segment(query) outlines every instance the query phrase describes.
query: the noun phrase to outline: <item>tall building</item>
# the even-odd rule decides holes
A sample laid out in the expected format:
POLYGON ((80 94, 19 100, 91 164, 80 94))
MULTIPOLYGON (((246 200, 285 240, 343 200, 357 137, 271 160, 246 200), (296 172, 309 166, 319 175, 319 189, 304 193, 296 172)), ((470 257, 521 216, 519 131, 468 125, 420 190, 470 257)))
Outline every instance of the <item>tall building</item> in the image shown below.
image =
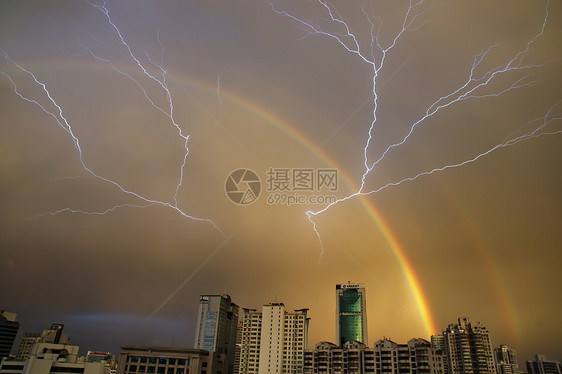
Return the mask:
POLYGON ((431 338, 431 345, 435 350, 436 354, 440 355, 442 357, 443 367, 443 371, 444 373, 448 373, 448 361, 446 355, 445 339, 444 335, 432 335, 431 338))
POLYGON ((19 322, 16 321, 17 314, 12 312, 8 312, 0 309, 0 360, 4 357, 8 357, 10 353, 15 339, 19 329, 19 322))
POLYGON ((239 320, 238 323, 237 335, 236 340, 235 356, 234 363, 234 368, 233 373, 235 374, 239 374, 240 372, 240 363, 242 344, 243 322, 242 320, 239 320))
POLYGON ((245 309, 242 328, 241 352, 239 373, 248 374, 290 373, 294 374, 302 372, 303 354, 307 344, 309 319, 307 315, 308 309, 302 309, 291 312, 287 311, 283 303, 271 303, 263 306, 261 313, 253 309, 245 309))
POLYGON ((527 361, 526 364, 528 374, 562 374, 562 369, 561 362, 557 361, 549 360, 548 361, 544 355, 536 355, 534 361, 527 361))
POLYGON ((348 341, 356 341, 368 345, 367 328, 366 297, 364 284, 336 284, 336 340, 341 348, 348 341))
POLYGON ((233 304, 229 295, 201 295, 200 300, 198 318, 195 340, 195 348, 207 350, 226 355, 227 359, 229 373, 233 373, 235 357, 236 341, 238 325, 239 309, 238 305, 233 304))
POLYGON ((496 369, 494 363, 494 359, 489 332, 483 325, 478 322, 473 325, 467 318, 459 318, 457 323, 451 324, 443 332, 447 361, 447 366, 448 374, 496 374, 496 369))
POLYGON ((517 360, 517 356, 515 350, 505 345, 500 345, 499 348, 494 349, 494 353, 496 365, 497 373, 500 374, 519 374, 519 366, 517 360))
POLYGON ((259 363, 260 345, 262 322, 262 313, 257 311, 256 309, 244 309, 243 313, 241 337, 241 347, 239 371, 240 374, 255 374, 259 372, 259 363))

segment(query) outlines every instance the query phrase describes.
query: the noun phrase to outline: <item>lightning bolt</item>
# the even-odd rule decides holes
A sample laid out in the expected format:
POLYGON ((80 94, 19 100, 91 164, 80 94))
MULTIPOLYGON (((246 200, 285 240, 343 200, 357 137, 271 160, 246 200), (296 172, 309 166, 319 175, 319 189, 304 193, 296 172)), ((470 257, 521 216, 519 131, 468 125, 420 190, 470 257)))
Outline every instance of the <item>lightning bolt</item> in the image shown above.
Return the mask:
POLYGON ((226 237, 224 233, 211 219, 193 216, 178 206, 177 196, 182 186, 184 178, 184 171, 189 153, 188 142, 190 138, 179 125, 174 117, 174 106, 173 97, 167 82, 167 71, 163 66, 164 46, 160 39, 160 30, 158 26, 157 39, 161 49, 161 54, 159 62, 147 55, 149 62, 161 72, 161 78, 157 77, 149 72, 149 70, 133 52, 129 44, 112 18, 106 2, 100 5, 84 0, 88 4, 102 13, 130 57, 146 78, 156 83, 166 98, 167 107, 159 106, 139 81, 129 74, 118 69, 110 60, 97 56, 91 49, 84 45, 82 46, 97 60, 109 64, 114 70, 132 81, 139 87, 147 101, 157 110, 165 116, 176 130, 178 136, 182 139, 184 150, 183 159, 179 169, 178 181, 171 201, 157 200, 140 194, 112 179, 105 177, 88 166, 79 139, 75 133, 70 122, 64 113, 63 108, 55 99, 53 94, 49 90, 46 83, 42 81, 31 71, 13 61, 5 51, 0 50, 6 61, 30 77, 37 86, 41 88, 44 99, 25 96, 19 89, 13 78, 5 72, 0 71, 3 76, 8 79, 12 86, 15 94, 23 100, 39 107, 44 113, 53 118, 56 122, 70 137, 78 154, 78 158, 82 168, 87 174, 116 188, 126 195, 133 197, 142 202, 138 204, 119 204, 101 211, 86 211, 67 207, 53 212, 39 214, 34 217, 67 213, 76 213, 92 215, 103 215, 124 208, 147 208, 153 206, 159 206, 171 209, 188 219, 207 223, 213 226, 222 236, 226 237), (47 104, 40 103, 46 99, 47 104))
POLYGON ((467 100, 475 100, 496 97, 521 88, 532 86, 537 82, 533 78, 535 70, 546 64, 523 63, 524 59, 534 44, 544 33, 548 18, 550 0, 546 3, 545 14, 540 30, 526 44, 524 48, 500 64, 488 70, 481 72, 483 63, 498 44, 491 46, 474 56, 466 80, 455 87, 429 105, 422 116, 411 124, 407 133, 401 140, 388 146, 374 161, 368 156, 377 123, 379 82, 381 69, 386 66, 386 58, 398 45, 400 40, 406 33, 420 29, 432 19, 428 14, 433 7, 427 7, 423 0, 410 0, 403 14, 401 28, 394 34, 389 43, 385 44, 381 41, 380 35, 382 20, 369 13, 364 3, 361 12, 370 25, 370 42, 368 48, 362 48, 358 37, 351 30, 350 26, 341 15, 336 7, 324 0, 315 0, 318 7, 323 10, 328 26, 323 28, 287 12, 279 9, 270 3, 273 12, 290 19, 306 31, 306 36, 313 35, 330 38, 336 42, 347 52, 357 57, 372 68, 372 91, 371 95, 373 107, 372 117, 363 151, 363 171, 360 186, 356 192, 338 199, 317 211, 307 210, 306 215, 311 224, 320 244, 322 257, 324 250, 322 239, 314 218, 327 211, 333 206, 359 196, 372 195, 390 187, 394 187, 406 182, 410 182, 422 177, 473 163, 494 152, 540 136, 560 134, 562 130, 546 130, 550 124, 561 119, 559 111, 560 101, 552 105, 541 120, 533 122, 534 127, 518 136, 508 136, 500 143, 466 160, 421 172, 413 176, 401 179, 373 189, 366 189, 367 177, 388 154, 406 143, 414 133, 417 128, 442 111, 457 105, 467 100), (519 77, 503 88, 492 90, 491 83, 497 82, 499 78, 514 73, 521 73, 519 77), (328 31, 327 27, 341 31, 328 31))

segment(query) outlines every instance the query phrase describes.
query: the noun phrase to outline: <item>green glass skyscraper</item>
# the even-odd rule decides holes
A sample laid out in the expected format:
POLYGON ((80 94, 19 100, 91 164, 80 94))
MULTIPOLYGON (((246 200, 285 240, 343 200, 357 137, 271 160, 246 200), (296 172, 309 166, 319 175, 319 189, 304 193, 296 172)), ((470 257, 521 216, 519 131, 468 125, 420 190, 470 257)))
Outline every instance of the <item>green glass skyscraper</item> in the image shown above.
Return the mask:
POLYGON ((366 297, 364 284, 336 284, 336 339, 341 348, 345 342, 352 341, 358 341, 368 346, 367 330, 366 301, 366 297))

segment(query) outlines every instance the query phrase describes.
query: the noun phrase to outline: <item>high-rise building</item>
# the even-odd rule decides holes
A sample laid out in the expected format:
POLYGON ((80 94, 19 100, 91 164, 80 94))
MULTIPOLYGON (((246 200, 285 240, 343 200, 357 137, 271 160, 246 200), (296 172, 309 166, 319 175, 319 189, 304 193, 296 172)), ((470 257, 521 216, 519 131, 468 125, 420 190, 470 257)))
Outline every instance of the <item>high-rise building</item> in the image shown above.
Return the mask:
POLYGON ((496 374, 496 369, 494 363, 494 359, 489 332, 483 325, 478 322, 473 324, 466 318, 459 318, 457 323, 451 324, 443 332, 447 361, 447 366, 448 374, 496 374))
POLYGON ((557 361, 549 360, 546 359, 546 356, 542 355, 535 355, 535 359, 532 361, 527 361, 526 364, 528 374, 562 374, 562 367, 561 362, 557 361))
POLYGON ((242 344, 243 322, 242 320, 239 320, 238 323, 237 335, 236 340, 235 356, 234 363, 234 368, 233 373, 235 374, 239 374, 240 372, 240 363, 242 344))
POLYGON ((341 348, 348 341, 356 341, 368 345, 367 328, 366 297, 364 284, 336 284, 336 340, 341 348))
POLYGON ((198 318, 195 340, 195 348, 207 350, 226 355, 227 359, 229 373, 233 373, 235 356, 236 340, 238 325, 239 307, 232 302, 229 295, 201 295, 200 300, 198 318))
POLYGON ((255 374, 259 372, 259 365, 260 345, 262 322, 262 313, 257 311, 256 309, 244 309, 243 313, 241 339, 241 351, 239 373, 248 374, 255 374))
POLYGON ((302 309, 291 312, 287 311, 283 303, 271 303, 263 306, 261 312, 251 309, 245 309, 242 328, 241 355, 239 373, 252 374, 287 373, 294 374, 302 372, 303 356, 307 343, 309 318, 307 318, 307 309, 302 309))
POLYGON ((435 350, 435 354, 442 356, 443 371, 444 373, 448 373, 448 361, 446 357, 446 354, 445 339, 444 335, 432 335, 431 338, 431 345, 435 350))
POLYGON ((500 345, 499 348, 494 349, 494 354, 496 363, 497 373, 500 374, 519 374, 519 366, 517 360, 517 356, 515 350, 505 345, 500 345))
POLYGON ((15 339, 19 329, 19 322, 16 321, 17 314, 12 312, 8 312, 0 309, 0 360, 4 357, 8 357, 10 353, 15 339))

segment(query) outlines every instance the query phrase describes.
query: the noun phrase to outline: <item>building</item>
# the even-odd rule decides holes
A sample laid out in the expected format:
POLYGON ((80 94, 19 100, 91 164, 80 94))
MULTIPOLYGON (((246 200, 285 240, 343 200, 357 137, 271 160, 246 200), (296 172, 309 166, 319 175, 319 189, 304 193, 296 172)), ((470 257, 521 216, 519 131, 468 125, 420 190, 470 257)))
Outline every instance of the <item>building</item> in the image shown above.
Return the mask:
POLYGON ((226 355, 199 349, 173 348, 134 346, 123 346, 118 361, 118 374, 225 374, 227 371, 226 355))
POLYGON ((445 339, 444 335, 432 335, 431 338, 431 345, 434 349, 436 353, 442 357, 443 371, 444 373, 448 373, 448 361, 446 355, 445 339))
POLYGON ((261 313, 254 309, 244 309, 244 314, 242 326, 242 332, 240 362, 239 372, 246 374, 258 373, 262 374, 271 373, 302 373, 304 351, 307 345, 309 319, 307 315, 308 308, 288 312, 283 303, 271 303, 263 306, 261 313))
POLYGON ((496 370, 489 332, 483 325, 478 322, 473 324, 466 318, 459 318, 457 323, 450 324, 443 332, 446 357, 447 361, 446 365, 448 374, 495 374, 496 370))
POLYGON ((42 343, 35 343, 26 361, 16 360, 3 360, 0 364, 0 374, 57 374, 61 373, 84 374, 111 374, 111 369, 108 363, 104 361, 92 362, 88 362, 78 356, 79 350, 78 346, 66 344, 42 343))
POLYGON ((444 374, 442 362, 442 355, 438 354, 428 341, 421 339, 412 339, 406 344, 399 344, 387 339, 377 340, 372 348, 368 348, 363 343, 351 341, 344 343, 344 347, 328 342, 321 342, 317 344, 314 350, 306 350, 304 357, 303 374, 435 374, 444 374))
POLYGON ((15 354, 15 358, 22 361, 25 361, 31 352, 32 348, 33 348, 34 344, 39 343, 41 338, 41 334, 37 333, 25 333, 20 342, 15 354))
POLYGON ((412 374, 446 374, 445 360, 441 351, 436 348, 429 342, 423 339, 412 339, 408 342, 408 346, 410 353, 410 363, 411 367, 410 372, 412 374))
POLYGON ((41 334, 35 333, 26 333, 24 337, 21 340, 15 355, 16 359, 24 361, 27 359, 36 343, 44 343, 59 344, 70 345, 71 343, 64 330, 64 324, 52 324, 50 329, 44 330, 41 334))
POLYGON ((239 373, 250 374, 254 374, 259 372, 259 359, 262 322, 262 313, 257 311, 256 309, 244 309, 243 313, 241 337, 241 348, 239 369, 239 373))
POLYGON ((500 345, 499 348, 494 349, 494 354, 496 365, 496 369, 498 374, 519 374, 519 366, 517 360, 517 356, 515 350, 505 345, 500 345))
POLYGON ((197 349, 202 349, 226 355, 227 359, 229 373, 233 373, 235 357, 236 341, 238 325, 239 307, 232 302, 229 295, 201 295, 200 300, 198 318, 194 347, 197 349))
POLYGON ((375 342, 374 349, 376 360, 376 374, 409 374, 410 370, 409 351, 407 344, 398 344, 388 339, 383 339, 375 342))
POLYGON ((234 365, 233 374, 239 374, 240 372, 240 362, 242 345, 243 321, 239 319, 238 324, 235 353, 234 365))
POLYGON ((19 322, 16 321, 17 314, 12 312, 8 312, 0 309, 0 361, 3 357, 7 357, 10 355, 13 344, 19 329, 19 322))
POLYGON ((365 288, 363 284, 336 284, 336 340, 341 348, 348 341, 356 341, 368 345, 367 326, 366 301, 365 288))
POLYGON ((547 360, 544 355, 536 355, 535 360, 531 361, 527 361, 526 364, 528 374, 561 374, 562 370, 561 363, 558 361, 547 360))

